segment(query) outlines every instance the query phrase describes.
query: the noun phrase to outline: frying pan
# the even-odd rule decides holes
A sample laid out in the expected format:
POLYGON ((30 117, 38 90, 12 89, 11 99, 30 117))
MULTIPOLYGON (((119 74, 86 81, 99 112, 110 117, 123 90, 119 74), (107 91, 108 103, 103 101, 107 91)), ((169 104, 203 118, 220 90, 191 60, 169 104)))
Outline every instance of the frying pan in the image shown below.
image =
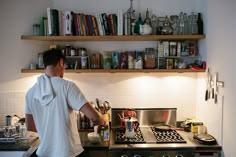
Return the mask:
POLYGON ((182 132, 183 128, 177 128, 173 126, 166 124, 156 124, 155 126, 154 124, 155 130, 159 131, 163 131, 176 130, 181 130, 182 132))

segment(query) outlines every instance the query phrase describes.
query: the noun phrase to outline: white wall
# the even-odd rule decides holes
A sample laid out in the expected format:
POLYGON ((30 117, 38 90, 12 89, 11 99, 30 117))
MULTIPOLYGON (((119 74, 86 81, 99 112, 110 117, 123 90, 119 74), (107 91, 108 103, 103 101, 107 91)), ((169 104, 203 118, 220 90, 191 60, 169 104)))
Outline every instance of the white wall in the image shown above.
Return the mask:
MULTIPOLYGON (((235 39, 236 33, 235 28, 236 22, 235 18, 236 12, 235 8, 236 4, 236 0, 228 0, 224 1, 218 0, 209 0, 205 2, 205 10, 207 13, 207 24, 205 22, 207 39, 204 41, 205 49, 207 52, 207 63, 210 68, 212 73, 218 72, 219 76, 219 80, 225 82, 225 87, 219 89, 220 94, 219 99, 223 98, 223 100, 217 104, 215 104, 211 101, 206 102, 202 101, 202 96, 198 95, 198 102, 196 108, 197 117, 204 119, 206 123, 211 134, 217 137, 217 140, 223 145, 224 156, 229 157, 235 156, 236 152, 234 145, 235 141, 235 137, 234 137, 236 126, 233 124, 236 119, 235 114, 236 107, 235 106, 235 92, 236 84, 233 82, 236 80, 236 76, 234 66, 236 56, 235 49, 235 39), (220 123, 223 122, 223 125, 220 123)), ((197 82, 202 85, 205 80, 204 77, 197 82)))
MULTIPOLYGON (((20 35, 32 34, 32 25, 40 20, 40 16, 46 16, 46 7, 54 7, 60 10, 69 10, 87 13, 113 12, 118 9, 123 9, 125 12, 130 6, 130 1, 107 1, 103 0, 98 3, 91 0, 83 1, 78 1, 70 0, 65 2, 57 0, 51 2, 46 0, 42 1, 35 1, 24 0, 19 3, 16 1, 9 1, 5 0, 1 1, 0 20, 5 21, 1 26, 0 32, 1 36, 0 42, 1 46, 1 65, 7 65, 7 69, 3 66, 0 67, 1 74, 0 79, 0 124, 4 124, 4 118, 6 114, 17 114, 23 116, 24 106, 24 96, 26 91, 32 86, 36 79, 36 75, 20 74, 20 68, 27 68, 31 62, 36 62, 37 53, 42 51, 48 48, 49 42, 31 41, 20 40, 20 35)), ((103 100, 108 100, 112 103, 113 107, 178 107, 178 120, 184 120, 185 118, 195 116, 196 82, 196 74, 150 74, 146 73, 136 74, 121 74, 66 74, 66 77, 74 81, 78 84, 89 100, 94 101, 97 97, 103 100)), ((167 1, 140 1, 134 1, 134 7, 137 13, 142 12, 143 18, 147 7, 158 16, 163 16, 167 14, 177 14, 181 11, 189 13, 196 10, 194 0, 182 0, 177 2, 167 1), (171 3, 174 5, 169 5, 171 3)), ((85 47, 89 49, 101 51, 106 50, 142 50, 146 47, 156 47, 156 42, 73 42, 72 45, 85 47)))

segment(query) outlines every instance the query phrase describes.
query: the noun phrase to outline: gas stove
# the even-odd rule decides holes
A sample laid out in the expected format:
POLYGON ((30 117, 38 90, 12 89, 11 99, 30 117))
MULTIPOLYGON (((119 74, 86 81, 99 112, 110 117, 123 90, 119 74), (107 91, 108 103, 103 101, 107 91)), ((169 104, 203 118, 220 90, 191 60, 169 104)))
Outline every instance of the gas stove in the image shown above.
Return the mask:
POLYGON ((176 108, 154 109, 133 109, 136 113, 136 117, 139 123, 139 126, 137 130, 134 138, 129 138, 125 137, 125 130, 121 126, 121 121, 117 115, 122 113, 126 109, 116 108, 118 109, 112 108, 112 120, 111 127, 112 127, 110 143, 109 153, 109 157, 194 157, 194 148, 188 145, 189 142, 187 141, 186 137, 183 137, 181 132, 174 130, 168 129, 170 130, 159 130, 155 128, 156 124, 167 124, 172 126, 176 126, 176 108))
POLYGON ((161 130, 157 129, 154 127, 141 127, 137 129, 135 137, 131 138, 129 138, 125 137, 125 133, 123 129, 117 128, 115 131, 115 143, 118 144, 126 144, 151 143, 186 143, 186 142, 183 138, 177 131, 173 130, 161 130))

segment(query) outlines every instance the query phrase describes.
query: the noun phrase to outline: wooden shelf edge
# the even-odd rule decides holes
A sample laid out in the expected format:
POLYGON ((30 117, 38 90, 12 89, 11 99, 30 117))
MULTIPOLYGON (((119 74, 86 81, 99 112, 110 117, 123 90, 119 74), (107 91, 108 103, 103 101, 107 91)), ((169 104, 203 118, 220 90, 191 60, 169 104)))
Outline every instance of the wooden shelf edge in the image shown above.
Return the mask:
POLYGON ((165 40, 196 40, 203 39, 207 36, 203 35, 136 35, 118 36, 38 36, 22 35, 21 38, 21 40, 30 40, 49 41, 146 41, 165 40))
MULTIPOLYGON (((139 69, 141 70, 135 69, 79 69, 75 70, 71 69, 67 69, 66 68, 65 73, 198 73, 205 72, 205 70, 203 69, 199 70, 185 69, 139 69)), ((21 73, 44 73, 44 70, 40 69, 34 70, 25 69, 21 69, 21 73)))

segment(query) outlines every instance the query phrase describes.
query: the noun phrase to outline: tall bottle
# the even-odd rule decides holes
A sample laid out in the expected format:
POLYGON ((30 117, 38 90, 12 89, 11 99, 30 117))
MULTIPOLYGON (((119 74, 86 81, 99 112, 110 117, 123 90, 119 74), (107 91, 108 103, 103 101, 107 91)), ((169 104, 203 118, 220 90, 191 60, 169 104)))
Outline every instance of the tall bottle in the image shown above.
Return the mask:
POLYGON ((184 27, 185 25, 184 20, 184 16, 183 12, 180 12, 179 17, 179 29, 178 34, 184 34, 184 27))
POLYGON ((146 17, 144 21, 144 24, 151 26, 153 26, 151 24, 151 20, 149 16, 149 11, 147 7, 146 16, 146 17))
POLYGON ((198 34, 203 34, 203 21, 201 15, 201 13, 198 13, 197 26, 198 24, 198 34))

